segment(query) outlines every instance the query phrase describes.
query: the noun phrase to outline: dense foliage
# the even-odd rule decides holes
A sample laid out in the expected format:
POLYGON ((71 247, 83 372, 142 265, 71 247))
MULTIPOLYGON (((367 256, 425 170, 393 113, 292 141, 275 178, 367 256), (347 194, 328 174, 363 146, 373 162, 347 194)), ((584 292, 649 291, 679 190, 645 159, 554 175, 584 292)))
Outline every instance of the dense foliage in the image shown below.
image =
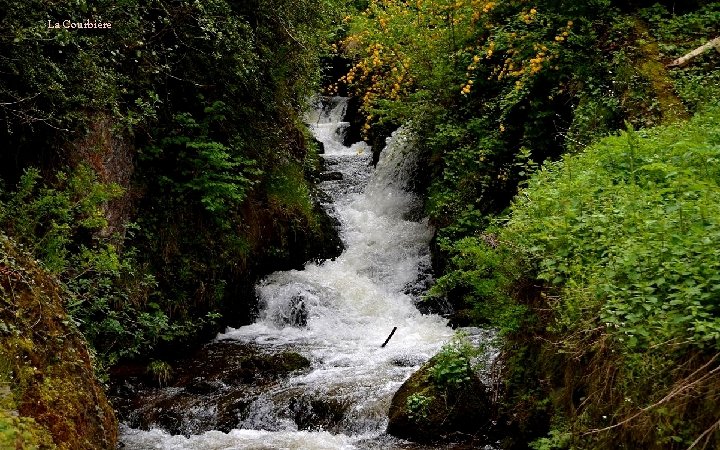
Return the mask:
POLYGON ((656 26, 650 29, 642 14, 630 15, 621 13, 607 0, 589 0, 568 4, 553 1, 523 2, 452 1, 448 0, 408 2, 371 0, 366 9, 349 19, 348 34, 339 47, 358 62, 342 80, 362 99, 367 129, 371 134, 375 124, 413 120, 434 169, 430 191, 430 214, 443 227, 452 224, 462 233, 475 225, 484 226, 482 216, 503 210, 533 164, 588 144, 593 138, 623 127, 626 119, 638 128, 687 116, 686 108, 696 106, 698 97, 713 93, 712 83, 685 75, 683 96, 697 98, 683 104, 674 91, 660 58, 666 53, 678 55, 707 39, 716 23, 718 6, 714 3, 690 19, 668 23, 668 12, 660 7, 644 12, 656 26), (683 22, 685 34, 675 34, 683 22), (658 36, 664 40, 662 49, 657 42, 658 36))
MULTIPOLYGON (((501 421, 508 427, 503 445, 539 448, 679 448, 720 445, 718 401, 720 192, 718 105, 707 106, 720 96, 720 74, 715 53, 704 54, 686 68, 669 70, 666 64, 720 33, 720 3, 703 0, 676 2, 593 0, 353 0, 338 30, 331 23, 339 14, 341 0, 76 0, 71 2, 0 0, 0 226, 10 242, 32 255, 59 282, 73 321, 94 347, 101 365, 146 356, 212 329, 214 320, 247 320, 253 311, 252 284, 264 271, 299 265, 303 260, 327 254, 335 244, 326 216, 319 212, 308 180, 318 168, 317 154, 298 118, 307 98, 319 88, 320 54, 327 40, 352 66, 328 91, 349 91, 359 100, 363 135, 374 143, 399 123, 414 131, 423 160, 414 185, 427 194, 427 211, 437 229, 434 266, 440 276, 430 295, 448 299, 458 311, 456 324, 492 324, 504 335, 501 421), (112 23, 112 28, 84 30, 47 27, 48 23, 87 18, 112 23)), ((441 352, 429 377, 436 386, 455 386, 467 381, 472 355, 465 346, 451 345, 441 352)), ((426 417, 433 396, 409 395, 405 404, 415 417, 426 417)), ((28 429, 11 418, 3 417, 2 439, 28 429)), ((171 368, 157 359, 150 366, 160 381, 171 368)), ((18 335, 3 321, 0 338, 18 335)))
POLYGON ((319 58, 339 4, 333 0, 177 1, 153 0, 48 2, 6 0, 0 10, 0 114, 3 124, 0 128, 0 220, 3 228, 64 282, 73 316, 105 363, 140 355, 161 343, 196 337, 224 312, 227 321, 248 321, 254 300, 251 285, 267 268, 295 265, 324 251, 317 242, 333 242, 321 212, 313 204, 307 179, 318 163, 299 118, 308 97, 318 89, 319 58), (89 19, 113 24, 110 29, 72 29, 47 27, 67 19, 77 23, 89 19))
MULTIPOLYGON (((667 448, 710 445, 718 439, 716 358, 718 349, 717 259, 717 109, 707 110, 690 123, 667 128, 650 128, 685 120, 719 95, 717 53, 708 52, 683 69, 668 70, 667 64, 719 34, 720 2, 615 2, 610 0, 548 1, 420 0, 416 1, 374 0, 356 3, 357 13, 346 17, 346 35, 336 48, 355 62, 340 83, 360 97, 368 140, 393 125, 410 122, 429 168, 418 176, 428 195, 427 210, 438 230, 435 266, 441 276, 430 296, 447 298, 459 311, 452 320, 459 324, 490 323, 504 333, 504 405, 508 448, 549 433, 534 443, 536 448, 667 448)), ((421 412, 423 399, 413 397, 414 406, 421 412)))
POLYGON ((439 280, 436 290, 460 289, 513 339, 530 331, 547 342, 544 352, 562 355, 550 358, 556 366, 543 369, 554 372, 573 364, 562 357, 584 362, 599 375, 579 377, 575 380, 549 381, 557 390, 554 402, 564 419, 563 430, 573 432, 573 441, 566 435, 562 441, 584 447, 601 446, 626 440, 627 445, 688 447, 698 436, 711 440, 718 409, 714 399, 718 389, 715 360, 720 349, 720 314, 718 300, 718 255, 720 216, 718 208, 720 155, 719 108, 714 108, 687 123, 640 132, 632 131, 604 139, 576 155, 545 165, 516 197, 507 221, 493 233, 465 239, 452 256, 452 272, 439 280), (537 297, 523 298, 512 292, 528 280, 545 285, 537 297), (486 310, 489 285, 494 291, 495 311, 486 310), (515 311, 514 322, 497 311, 515 311), (571 398, 559 398, 558 393, 569 390, 571 398), (618 424, 602 432, 593 428, 618 424))

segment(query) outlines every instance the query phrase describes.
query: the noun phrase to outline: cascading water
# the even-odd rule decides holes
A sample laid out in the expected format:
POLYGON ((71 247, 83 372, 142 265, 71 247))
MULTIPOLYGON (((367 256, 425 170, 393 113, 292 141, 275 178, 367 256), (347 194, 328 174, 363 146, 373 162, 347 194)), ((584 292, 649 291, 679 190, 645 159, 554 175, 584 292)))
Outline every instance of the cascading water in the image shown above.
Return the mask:
POLYGON ((392 396, 405 379, 436 352, 453 334, 442 317, 422 314, 414 307, 417 299, 406 293, 419 290, 414 285, 423 282, 424 269, 429 265, 429 244, 432 232, 426 221, 408 220, 419 199, 405 190, 414 161, 411 135, 400 129, 389 139, 375 170, 371 173, 371 151, 361 142, 348 147, 342 144, 346 98, 328 99, 307 119, 316 138, 324 144, 327 169, 342 173, 342 178, 323 182, 320 186, 332 200, 327 209, 341 222, 340 232, 346 248, 337 259, 308 264, 303 270, 275 272, 257 286, 262 309, 257 323, 222 333, 216 340, 250 343, 271 352, 292 349, 311 360, 310 370, 293 376, 254 399, 231 432, 209 431, 191 436, 171 435, 158 429, 147 431, 123 428, 121 440, 128 449, 160 448, 177 449, 263 448, 333 449, 348 448, 385 448, 402 445, 383 434, 387 423, 386 416, 392 396), (338 411, 336 420, 314 425, 311 419, 305 430, 298 430, 297 408, 305 408, 311 417, 318 404, 330 405, 338 411), (380 347, 394 326, 398 329, 386 347, 380 347), (301 405, 297 398, 307 399, 301 405))

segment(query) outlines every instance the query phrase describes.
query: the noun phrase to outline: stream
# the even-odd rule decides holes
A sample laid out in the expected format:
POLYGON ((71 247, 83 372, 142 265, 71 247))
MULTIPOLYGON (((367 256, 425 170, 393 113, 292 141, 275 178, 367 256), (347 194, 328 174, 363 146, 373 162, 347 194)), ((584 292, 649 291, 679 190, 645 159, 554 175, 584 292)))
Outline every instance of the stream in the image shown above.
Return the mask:
MULTIPOLYGON (((446 326, 447 320, 436 314, 421 314, 415 305, 431 281, 429 245, 433 232, 426 219, 415 220, 422 207, 421 200, 405 189, 416 163, 411 136, 401 128, 389 138, 375 169, 371 165, 372 153, 365 143, 343 146, 347 98, 326 98, 306 119, 317 139, 324 144, 325 169, 335 175, 319 184, 327 196, 324 206, 339 222, 345 250, 337 259, 307 264, 304 269, 273 273, 255 287, 261 304, 259 316, 254 324, 227 330, 204 350, 208 364, 271 367, 267 360, 281 354, 300 362, 296 371, 283 358, 275 362, 288 370, 286 376, 246 381, 243 374, 226 368, 224 376, 191 380, 184 386, 166 386, 133 406, 138 410, 153 407, 157 418, 170 412, 168 399, 182 398, 182 411, 168 417, 178 426, 169 429, 159 420, 146 422, 143 429, 131 420, 122 425, 120 439, 125 449, 349 449, 426 448, 386 435, 387 413, 393 395, 403 382, 450 339, 454 331, 446 326), (236 399, 237 408, 224 412, 222 424, 217 417, 229 398, 236 399), (384 348, 380 347, 395 326, 397 330, 384 348)), ((202 360, 195 372, 186 368, 186 373, 202 374, 202 360)))

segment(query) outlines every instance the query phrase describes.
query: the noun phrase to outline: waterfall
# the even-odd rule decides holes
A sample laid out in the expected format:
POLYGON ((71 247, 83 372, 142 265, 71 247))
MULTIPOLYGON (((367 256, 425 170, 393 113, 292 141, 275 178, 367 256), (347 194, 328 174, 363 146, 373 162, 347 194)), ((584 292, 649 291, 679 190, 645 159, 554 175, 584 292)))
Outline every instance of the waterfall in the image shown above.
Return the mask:
POLYGON ((440 316, 421 314, 414 305, 418 299, 407 293, 421 280, 430 261, 429 244, 433 231, 426 220, 409 220, 420 200, 406 188, 416 162, 412 134, 401 128, 389 138, 376 168, 372 169, 370 148, 365 144, 343 145, 347 99, 337 97, 324 100, 306 119, 315 137, 324 144, 326 167, 342 174, 342 179, 324 181, 320 186, 333 201, 325 207, 338 219, 345 250, 337 259, 307 264, 304 269, 273 273, 255 287, 262 307, 255 324, 225 331, 217 341, 237 341, 257 345, 269 351, 291 349, 311 360, 311 369, 287 379, 279 386, 259 396, 230 433, 210 431, 188 437, 168 434, 160 430, 143 431, 125 428, 121 439, 127 448, 171 448, 175 449, 208 448, 387 448, 390 437, 384 436, 387 410, 393 394, 405 380, 439 349, 453 334, 440 316), (341 416, 331 424, 301 431, 292 416, 305 407, 311 417, 317 403, 337 406, 341 416), (380 347, 394 326, 398 329, 385 348, 380 347), (300 405, 297 398, 307 399, 300 405))

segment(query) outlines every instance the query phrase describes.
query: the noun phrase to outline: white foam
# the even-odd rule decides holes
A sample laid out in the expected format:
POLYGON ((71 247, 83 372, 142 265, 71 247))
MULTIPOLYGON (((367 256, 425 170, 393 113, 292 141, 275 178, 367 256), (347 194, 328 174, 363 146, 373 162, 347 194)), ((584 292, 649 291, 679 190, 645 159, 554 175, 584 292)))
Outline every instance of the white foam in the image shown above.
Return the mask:
POLYGON ((276 272, 256 286, 263 308, 258 322, 249 326, 228 330, 217 338, 251 342, 270 347, 292 347, 312 360, 310 372, 291 378, 279 389, 261 397, 251 407, 252 412, 239 428, 273 429, 268 431, 236 430, 228 434, 213 432, 191 437, 171 436, 156 430, 148 432, 127 431, 121 440, 130 448, 334 448, 352 448, 351 438, 377 436, 384 432, 390 400, 403 381, 446 342, 453 333, 440 316, 422 314, 414 307, 414 299, 403 292, 418 279, 420 268, 429 266, 429 244, 433 231, 426 221, 409 221, 404 218, 419 200, 405 188, 416 160, 411 135, 401 129, 390 138, 375 171, 371 173, 369 148, 364 144, 346 147, 342 144, 343 115, 347 105, 346 99, 332 98, 329 105, 308 116, 315 137, 325 144, 327 163, 333 163, 332 170, 343 172, 343 180, 326 182, 321 185, 333 198, 333 213, 341 223, 341 236, 347 248, 336 260, 309 264, 302 270, 276 272), (340 435, 334 436, 326 432, 302 432, 281 414, 288 391, 306 392, 318 398, 331 399, 348 406, 340 435), (300 298, 308 318, 305 328, 286 324, 281 319, 290 315, 300 298), (394 326, 397 330, 385 349, 380 347, 394 326), (138 447, 138 442, 157 447, 138 447))

